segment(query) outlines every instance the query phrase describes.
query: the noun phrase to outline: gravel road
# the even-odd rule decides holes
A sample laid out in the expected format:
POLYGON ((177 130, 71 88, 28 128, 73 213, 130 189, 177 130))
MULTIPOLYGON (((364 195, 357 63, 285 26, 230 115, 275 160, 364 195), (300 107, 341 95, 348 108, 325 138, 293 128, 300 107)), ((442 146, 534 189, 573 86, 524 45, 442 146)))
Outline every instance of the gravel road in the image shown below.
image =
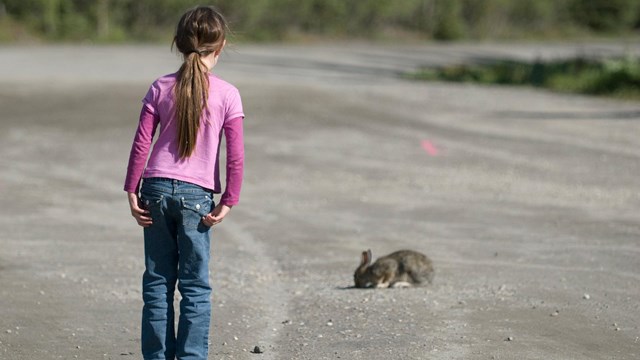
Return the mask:
MULTIPOLYGON (((213 233, 211 275, 214 291, 210 359, 639 359, 640 350, 640 103, 559 94, 527 88, 412 82, 397 75, 423 65, 502 58, 536 59, 585 54, 640 53, 638 44, 531 44, 391 45, 353 44, 300 46, 239 44, 228 48, 215 71, 240 89, 246 109, 246 174, 241 203, 213 233), (372 249, 374 257, 405 248, 423 251, 435 262, 435 284, 424 288, 375 290, 351 289, 361 250, 372 249), (251 353, 257 345, 264 353, 251 353)), ((176 70, 178 59, 164 46, 5 46, 0 48, 0 263, 0 360, 66 359, 139 359, 140 284, 143 267, 141 232, 129 214, 122 183, 141 100, 154 77, 176 70)))

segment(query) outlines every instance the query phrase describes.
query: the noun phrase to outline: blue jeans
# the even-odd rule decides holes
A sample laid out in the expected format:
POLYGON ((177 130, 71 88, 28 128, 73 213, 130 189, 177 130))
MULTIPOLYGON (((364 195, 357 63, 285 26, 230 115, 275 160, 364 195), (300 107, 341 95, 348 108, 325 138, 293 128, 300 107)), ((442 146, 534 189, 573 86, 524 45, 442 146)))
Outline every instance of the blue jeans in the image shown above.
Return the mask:
POLYGON ((165 360, 177 358, 181 360, 196 359, 207 359, 209 330, 211 313, 209 274, 210 228, 202 224, 201 217, 210 212, 214 206, 212 192, 194 184, 176 180, 161 178, 144 179, 141 191, 141 201, 150 212, 154 224, 144 229, 144 242, 146 271, 143 276, 143 297, 144 305, 142 313, 141 345, 144 359, 165 360), (177 336, 175 332, 173 300, 176 283, 181 297, 177 336))

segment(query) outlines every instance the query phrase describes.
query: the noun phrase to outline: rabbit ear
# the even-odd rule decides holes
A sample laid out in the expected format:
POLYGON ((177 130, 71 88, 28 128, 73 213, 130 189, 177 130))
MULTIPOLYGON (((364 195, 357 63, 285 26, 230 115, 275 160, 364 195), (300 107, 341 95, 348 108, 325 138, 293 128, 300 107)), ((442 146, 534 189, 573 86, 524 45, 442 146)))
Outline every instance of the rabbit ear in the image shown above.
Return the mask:
POLYGON ((366 266, 370 265, 372 257, 371 252, 371 250, 366 250, 368 251, 363 251, 362 254, 361 266, 366 266))

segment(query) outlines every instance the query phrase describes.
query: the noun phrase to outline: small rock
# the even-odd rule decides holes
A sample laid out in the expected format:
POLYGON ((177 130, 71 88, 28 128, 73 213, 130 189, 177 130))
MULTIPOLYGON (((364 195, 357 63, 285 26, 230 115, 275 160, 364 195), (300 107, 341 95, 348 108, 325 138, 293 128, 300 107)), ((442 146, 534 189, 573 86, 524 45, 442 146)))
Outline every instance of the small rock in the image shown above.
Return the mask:
POLYGON ((506 341, 513 341, 514 339, 514 337, 510 336, 507 338, 506 337, 506 341))
POLYGON ((252 353, 257 354, 262 354, 263 352, 263 351, 259 346, 255 346, 252 352, 252 353))
POLYGON ((327 326, 333 326, 333 324, 332 320, 330 320, 327 322, 327 326))
POLYGON ((7 332, 6 333, 10 334, 13 332, 11 331, 13 330, 9 329, 5 331, 7 332))
POLYGON ((554 312, 549 315, 553 317, 554 317, 559 315, 559 311, 557 310, 555 311, 554 312))
POLYGON ((588 300, 590 299, 590 295, 586 293, 583 295, 583 299, 588 300))

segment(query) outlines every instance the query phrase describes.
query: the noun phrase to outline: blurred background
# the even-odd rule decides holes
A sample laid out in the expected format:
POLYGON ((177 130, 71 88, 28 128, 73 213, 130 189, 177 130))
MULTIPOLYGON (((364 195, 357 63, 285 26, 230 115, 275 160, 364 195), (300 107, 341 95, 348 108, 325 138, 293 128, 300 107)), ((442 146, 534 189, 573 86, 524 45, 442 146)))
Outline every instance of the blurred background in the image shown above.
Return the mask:
POLYGON ((211 358, 246 359, 256 344, 267 351, 260 359, 640 359, 640 124, 640 0, 0 0, 0 204, 0 339, 0 359, 139 359, 140 277, 144 270, 140 229, 131 218, 122 186, 142 99, 153 79, 178 69, 181 59, 169 50, 178 17, 197 3, 217 5, 226 16, 234 33, 215 73, 240 88, 247 118, 245 122, 247 163, 241 205, 216 233, 211 270, 214 293, 211 358), (425 251, 433 260, 438 271, 434 286, 414 291, 348 291, 362 250, 371 249, 376 257, 403 248, 425 251), (440 80, 471 81, 483 85, 446 83, 440 80), (518 84, 512 89, 484 84, 518 84), (634 100, 602 98, 612 95, 634 100))
MULTIPOLYGON (((640 0, 348 0, 225 0, 209 1, 187 0, 0 0, 0 43, 39 44, 127 44, 134 43, 169 44, 178 18, 186 9, 199 4, 214 4, 227 16, 232 31, 231 43, 304 44, 359 41, 380 44, 431 44, 439 42, 484 43, 536 43, 547 48, 553 43, 575 44, 582 43, 614 43, 628 47, 638 43, 640 31, 640 0)), ((609 96, 635 100, 640 99, 640 62, 635 52, 628 50, 598 54, 593 49, 558 61, 539 61, 530 58, 523 62, 498 57, 436 67, 427 65, 403 76, 414 79, 535 86, 565 92, 609 96)))
POLYGON ((640 0, 356 0, 228 0, 208 1, 186 0, 0 0, 0 42, 37 42, 52 41, 75 42, 152 42, 165 41, 170 38, 177 19, 186 8, 203 3, 215 4, 228 18, 238 41, 297 41, 361 39, 383 41, 432 41, 507 39, 554 39, 602 37, 629 37, 637 35, 640 28, 640 0))

